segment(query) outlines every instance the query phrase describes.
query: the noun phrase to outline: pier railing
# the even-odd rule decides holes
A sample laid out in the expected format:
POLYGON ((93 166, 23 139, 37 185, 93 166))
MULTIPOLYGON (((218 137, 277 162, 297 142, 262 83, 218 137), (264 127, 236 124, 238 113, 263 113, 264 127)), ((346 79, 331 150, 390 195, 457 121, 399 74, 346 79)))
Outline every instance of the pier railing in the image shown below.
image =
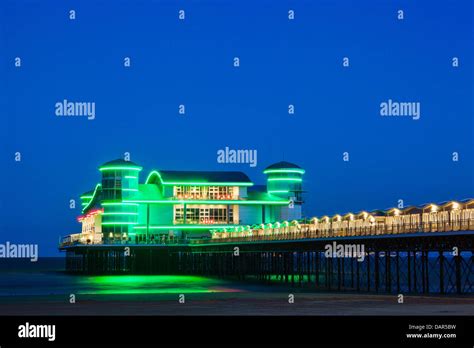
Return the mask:
POLYGON ((326 228, 311 224, 301 224, 297 226, 292 226, 268 229, 262 229, 239 232, 240 235, 235 236, 235 234, 227 237, 213 238, 209 240, 194 240, 190 242, 193 244, 212 243, 239 242, 246 241, 250 242, 255 241, 271 241, 286 240, 309 239, 336 237, 367 236, 392 235, 397 234, 420 233, 429 233, 474 230, 474 219, 467 219, 462 221, 450 222, 434 222, 413 224, 411 223, 403 223, 395 225, 381 224, 375 224, 370 226, 339 228, 326 228))
POLYGON ((245 242, 290 240, 309 239, 341 237, 375 236, 384 235, 392 235, 414 233, 429 233, 474 230, 474 218, 455 222, 435 222, 416 224, 399 224, 395 225, 377 224, 371 226, 340 228, 324 228, 310 223, 284 227, 268 229, 256 229, 249 231, 239 232, 240 235, 233 234, 227 237, 199 239, 187 239, 171 238, 150 240, 134 241, 127 239, 108 241, 103 242, 100 234, 91 239, 85 239, 83 235, 79 234, 73 234, 63 237, 60 241, 60 247, 79 245, 116 244, 117 245, 172 245, 245 242))
POLYGON ((170 238, 164 239, 151 239, 147 240, 135 241, 128 239, 124 238, 120 240, 96 240, 94 243, 90 240, 85 240, 81 236, 81 234, 72 234, 60 238, 59 247, 61 248, 70 246, 83 245, 143 245, 177 245, 190 244, 191 240, 187 239, 170 238))
POLYGON ((72 234, 61 237, 59 243, 60 247, 87 244, 102 244, 102 235, 101 233, 91 234, 86 234, 78 233, 76 234, 72 234))

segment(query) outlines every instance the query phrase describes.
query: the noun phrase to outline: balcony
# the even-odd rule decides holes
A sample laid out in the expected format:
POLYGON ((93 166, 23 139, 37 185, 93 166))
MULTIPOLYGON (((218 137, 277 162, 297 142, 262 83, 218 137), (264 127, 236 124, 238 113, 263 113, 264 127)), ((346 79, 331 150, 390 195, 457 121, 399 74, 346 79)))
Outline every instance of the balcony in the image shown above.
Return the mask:
POLYGON ((100 233, 91 234, 75 233, 77 234, 72 234, 61 237, 59 243, 59 247, 61 248, 69 246, 79 245, 83 245, 102 244, 102 234, 100 233))

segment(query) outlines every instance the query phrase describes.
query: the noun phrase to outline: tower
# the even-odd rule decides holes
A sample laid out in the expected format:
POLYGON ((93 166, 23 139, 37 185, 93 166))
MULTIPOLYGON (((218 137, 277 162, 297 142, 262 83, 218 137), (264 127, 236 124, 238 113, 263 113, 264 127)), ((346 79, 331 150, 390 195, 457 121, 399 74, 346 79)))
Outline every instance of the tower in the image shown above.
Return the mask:
POLYGON ((303 202, 302 195, 302 178, 305 170, 295 164, 283 161, 271 165, 266 168, 263 173, 267 175, 267 193, 282 198, 288 199, 290 202, 289 206, 279 207, 279 211, 274 214, 277 218, 277 220, 297 220, 301 218, 301 207, 303 202))
POLYGON ((138 204, 125 202, 125 201, 138 193, 139 173, 143 168, 132 162, 119 159, 113 161, 107 162, 100 166, 99 170, 102 174, 102 205, 104 209, 102 216, 102 232, 105 243, 115 241, 128 240, 130 234, 133 234, 133 226, 137 223, 138 213, 138 204))

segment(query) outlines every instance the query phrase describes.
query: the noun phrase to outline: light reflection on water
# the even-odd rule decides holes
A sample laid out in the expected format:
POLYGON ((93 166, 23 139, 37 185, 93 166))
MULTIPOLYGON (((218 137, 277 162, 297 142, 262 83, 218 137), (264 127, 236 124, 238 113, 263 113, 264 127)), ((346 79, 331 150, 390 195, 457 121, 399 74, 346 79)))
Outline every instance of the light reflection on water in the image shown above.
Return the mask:
POLYGON ((176 276, 154 275, 129 275, 115 276, 104 276, 82 277, 80 281, 87 285, 93 287, 78 293, 97 294, 149 294, 172 293, 200 293, 223 292, 238 292, 239 290, 224 286, 223 281, 203 277, 191 276, 176 276))
POLYGON ((7 296, 65 295, 74 294, 106 295, 121 294, 162 294, 191 293, 225 293, 246 291, 234 287, 232 282, 216 279, 197 276, 137 275, 84 276, 69 275, 63 272, 64 260, 60 259, 40 260, 34 263, 23 260, 5 260, 0 260, 0 297, 7 296))

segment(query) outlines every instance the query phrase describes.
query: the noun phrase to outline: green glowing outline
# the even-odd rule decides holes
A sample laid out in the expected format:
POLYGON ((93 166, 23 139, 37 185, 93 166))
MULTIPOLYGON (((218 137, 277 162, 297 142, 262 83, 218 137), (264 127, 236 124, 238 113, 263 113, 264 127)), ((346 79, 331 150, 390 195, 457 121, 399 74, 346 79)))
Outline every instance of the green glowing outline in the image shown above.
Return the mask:
POLYGON ((102 213, 102 215, 107 215, 105 216, 110 215, 138 215, 138 213, 134 212, 108 212, 106 213, 102 213))
POLYGON ((263 171, 264 174, 281 173, 293 173, 304 174, 306 170, 302 169, 268 169, 263 171))
POLYGON ((242 200, 124 200, 124 202, 146 203, 153 204, 182 204, 197 205, 201 204, 218 205, 227 205, 225 204, 232 205, 288 205, 291 201, 279 201, 273 200, 275 201, 269 200, 268 201, 258 200, 246 201, 242 200))
POLYGON ((102 225, 135 225, 138 223, 136 222, 102 222, 102 225))
MULTIPOLYGON (((148 226, 149 229, 155 229, 162 230, 175 229, 173 230, 180 229, 203 229, 228 228, 233 226, 235 225, 210 225, 188 224, 184 225, 152 225, 148 226)), ((135 226, 132 228, 137 229, 147 229, 147 226, 135 226)))
POLYGON ((138 167, 132 166, 128 167, 124 166, 108 166, 106 167, 101 167, 100 166, 99 171, 118 170, 124 170, 141 171, 142 169, 142 167, 138 167))
POLYGON ((87 209, 91 204, 94 200, 95 196, 97 192, 97 190, 100 185, 100 187, 102 186, 101 183, 98 183, 95 188, 92 196, 93 198, 88 202, 87 206, 86 206, 82 209, 82 213, 84 213, 85 209, 86 211, 87 209))
POLYGON ((300 178, 269 178, 266 180, 271 181, 289 181, 302 182, 302 179, 300 178))

